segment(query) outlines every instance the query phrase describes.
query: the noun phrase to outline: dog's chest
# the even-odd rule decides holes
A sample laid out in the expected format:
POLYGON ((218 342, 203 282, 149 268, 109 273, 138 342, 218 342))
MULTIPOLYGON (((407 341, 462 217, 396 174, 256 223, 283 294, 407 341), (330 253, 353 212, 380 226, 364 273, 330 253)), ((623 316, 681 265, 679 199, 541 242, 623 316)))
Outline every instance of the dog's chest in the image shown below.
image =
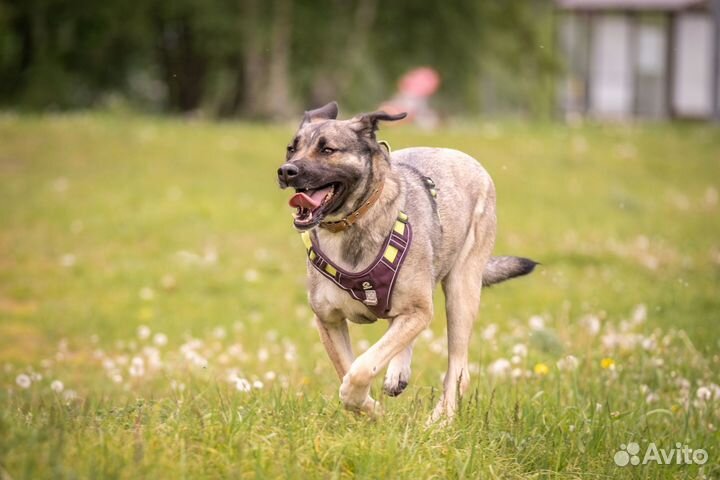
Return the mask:
POLYGON ((374 323, 378 318, 371 312, 360 302, 326 278, 316 272, 310 267, 308 273, 311 278, 309 292, 310 303, 316 313, 322 317, 330 317, 339 314, 351 321, 355 323, 374 323))

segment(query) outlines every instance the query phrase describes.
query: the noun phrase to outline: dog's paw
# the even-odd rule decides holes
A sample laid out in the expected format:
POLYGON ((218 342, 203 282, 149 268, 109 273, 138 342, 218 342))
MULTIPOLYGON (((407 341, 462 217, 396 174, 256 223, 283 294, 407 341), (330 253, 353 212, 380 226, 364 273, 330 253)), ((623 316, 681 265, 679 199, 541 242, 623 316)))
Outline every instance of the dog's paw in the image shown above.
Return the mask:
POLYGON ((408 386, 410 374, 410 369, 407 367, 396 369, 391 365, 386 374, 383 386, 383 390, 386 395, 393 397, 400 395, 406 388, 408 386))
POLYGON ((383 386, 383 390, 386 395, 393 397, 400 395, 404 391, 408 384, 407 380, 398 379, 392 380, 386 380, 383 386))
POLYGON ((452 420, 455 414, 456 406, 454 401, 448 402, 444 395, 436 405, 426 423, 426 426, 436 425, 437 426, 444 426, 449 424, 452 420))

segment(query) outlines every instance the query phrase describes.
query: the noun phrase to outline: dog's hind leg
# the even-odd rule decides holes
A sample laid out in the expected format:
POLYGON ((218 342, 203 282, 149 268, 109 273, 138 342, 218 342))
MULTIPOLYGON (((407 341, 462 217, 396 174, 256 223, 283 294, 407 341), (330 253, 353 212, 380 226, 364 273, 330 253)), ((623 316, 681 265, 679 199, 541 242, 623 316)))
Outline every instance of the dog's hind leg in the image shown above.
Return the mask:
POLYGON ((495 232, 495 218, 494 209, 490 207, 489 211, 479 211, 469 231, 467 239, 455 264, 442 283, 446 299, 448 343, 448 368, 444 380, 442 397, 434 409, 429 422, 435 422, 444 416, 450 419, 455 413, 459 399, 465 392, 469 384, 468 351, 472 328, 479 311, 482 285, 482 275, 493 248, 495 232))
POLYGON ((403 392, 408 385, 411 372, 411 364, 414 340, 409 346, 393 357, 389 364, 385 377, 383 389, 386 394, 390 396, 397 396, 403 392))

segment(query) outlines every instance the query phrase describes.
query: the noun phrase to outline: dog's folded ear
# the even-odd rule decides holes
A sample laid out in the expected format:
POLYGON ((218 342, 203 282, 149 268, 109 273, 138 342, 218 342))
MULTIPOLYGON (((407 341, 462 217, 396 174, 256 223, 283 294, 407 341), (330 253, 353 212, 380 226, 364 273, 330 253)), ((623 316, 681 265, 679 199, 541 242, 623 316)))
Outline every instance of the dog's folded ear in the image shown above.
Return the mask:
POLYGON ((337 118, 339 112, 338 108, 338 104, 334 101, 333 101, 319 108, 305 112, 303 119, 301 123, 301 126, 307 123, 311 123, 318 120, 333 120, 337 118))
POLYGON ((378 125, 379 121, 397 121, 403 119, 407 116, 406 112, 395 114, 389 114, 384 111, 376 111, 376 112, 360 114, 352 119, 352 126, 357 132, 365 135, 372 139, 375 139, 375 133, 378 129, 378 125))

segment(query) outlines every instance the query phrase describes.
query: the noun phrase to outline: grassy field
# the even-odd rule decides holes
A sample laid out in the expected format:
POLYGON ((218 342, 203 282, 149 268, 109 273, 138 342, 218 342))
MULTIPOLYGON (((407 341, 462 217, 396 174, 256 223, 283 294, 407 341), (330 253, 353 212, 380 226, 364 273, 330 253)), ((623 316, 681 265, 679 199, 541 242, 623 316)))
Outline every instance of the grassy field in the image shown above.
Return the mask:
MULTIPOLYGON (((544 264, 532 275, 486 291, 471 345, 471 389, 452 425, 424 427, 437 394, 446 361, 443 310, 417 344, 410 387, 397 399, 382 397, 379 378, 373 391, 387 413, 377 421, 343 411, 337 396, 338 380, 318 341, 305 300, 303 246, 292 228, 287 193, 277 189, 274 175, 293 127, 95 115, 30 117, 4 114, 0 122, 0 478, 414 478, 720 478, 720 129, 700 125, 580 126, 475 123, 460 125, 431 134, 400 127, 380 132, 396 149, 420 144, 458 148, 478 158, 496 179, 499 201, 498 253, 536 258, 544 264), (630 442, 639 443, 641 461, 652 443, 668 452, 680 445, 708 451, 705 465, 677 463, 617 466, 614 455, 630 442)), ((351 328, 356 351, 364 350, 387 326, 380 324, 351 328)))

